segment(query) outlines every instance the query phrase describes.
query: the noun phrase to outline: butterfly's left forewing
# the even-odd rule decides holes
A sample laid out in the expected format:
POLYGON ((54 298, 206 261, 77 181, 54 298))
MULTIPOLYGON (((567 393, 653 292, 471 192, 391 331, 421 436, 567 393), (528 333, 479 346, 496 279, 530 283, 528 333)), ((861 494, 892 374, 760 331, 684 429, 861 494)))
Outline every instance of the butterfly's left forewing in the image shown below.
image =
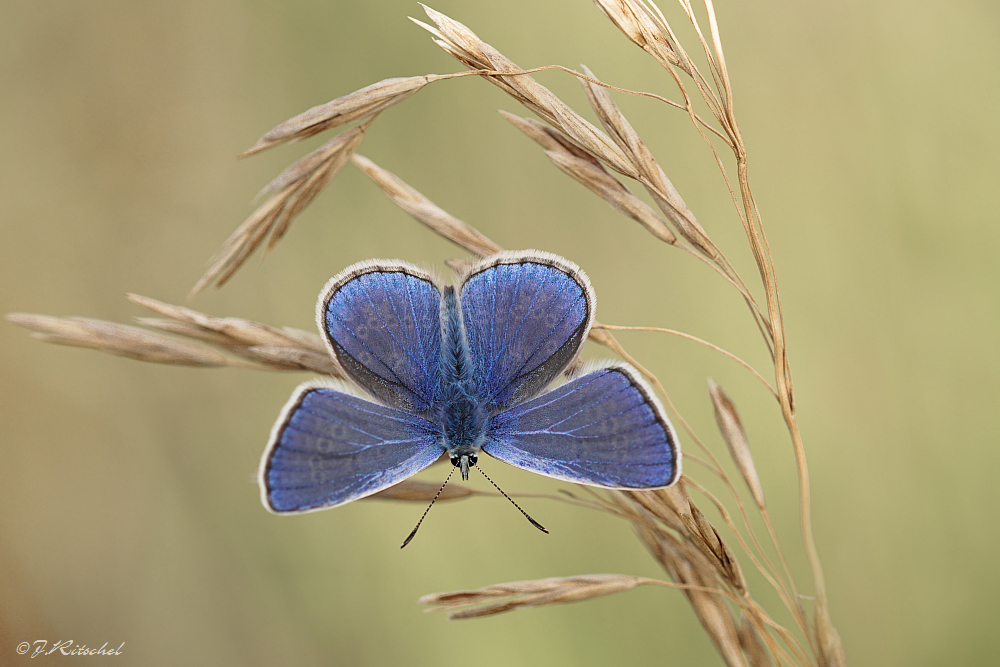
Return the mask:
POLYGON ((617 489, 646 489, 667 487, 677 481, 682 471, 677 437, 661 406, 634 369, 626 364, 614 364, 582 376, 495 416, 490 421, 487 441, 483 448, 488 454, 517 467, 566 481, 617 489))
POLYGON ((261 462, 259 480, 263 504, 274 513, 298 513, 333 507, 370 495, 410 477, 431 464, 441 456, 440 433, 434 424, 412 414, 375 403, 347 393, 348 387, 329 382, 311 382, 300 386, 293 394, 275 425, 261 462))

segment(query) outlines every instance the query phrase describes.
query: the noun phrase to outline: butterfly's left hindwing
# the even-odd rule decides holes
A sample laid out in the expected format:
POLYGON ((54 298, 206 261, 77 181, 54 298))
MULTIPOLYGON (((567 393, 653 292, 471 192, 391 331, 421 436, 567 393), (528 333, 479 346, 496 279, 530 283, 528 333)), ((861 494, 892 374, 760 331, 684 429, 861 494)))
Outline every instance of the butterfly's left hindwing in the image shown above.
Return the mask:
POLYGON ((490 422, 487 441, 482 449, 492 456, 515 466, 548 476, 572 482, 617 489, 649 489, 669 486, 679 478, 681 470, 678 441, 673 428, 651 390, 628 364, 615 364, 582 376, 495 416, 490 422))
POLYGON ((263 503, 274 513, 297 513, 333 507, 370 495, 410 477, 431 464, 443 453, 438 429, 434 424, 414 415, 369 401, 333 388, 327 383, 313 383, 302 384, 295 392, 276 423, 261 463, 259 478, 263 503))

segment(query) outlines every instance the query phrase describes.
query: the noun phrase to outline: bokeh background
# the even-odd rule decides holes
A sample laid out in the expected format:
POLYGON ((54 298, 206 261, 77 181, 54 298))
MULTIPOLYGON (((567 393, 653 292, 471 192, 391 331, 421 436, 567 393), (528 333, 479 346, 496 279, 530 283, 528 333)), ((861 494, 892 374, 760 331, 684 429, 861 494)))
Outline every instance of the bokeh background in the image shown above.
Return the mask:
MULTIPOLYGON (((1000 12, 995 2, 905 3, 898 0, 811 3, 767 0, 717 4, 741 123, 750 152, 751 176, 778 266, 801 422, 812 472, 817 540, 827 571, 832 611, 852 665, 992 664, 1000 660, 996 634, 1000 369, 996 197, 1000 148, 1000 12)), ((502 501, 476 498, 437 506, 411 547, 397 549, 423 507, 375 500, 290 519, 266 514, 251 479, 275 416, 304 374, 164 367, 32 341, 24 330, 0 325, 0 664, 23 664, 13 649, 19 641, 70 639, 92 646, 126 644, 118 665, 514 665, 721 664, 680 593, 643 588, 599 600, 459 623, 419 610, 419 595, 519 579, 601 572, 661 575, 625 523, 540 498, 523 503, 553 534, 543 537, 502 501)), ((460 69, 406 15, 421 15, 417 3, 322 1, 37 2, 10 0, 0 4, 0 273, 0 309, 126 321, 145 314, 122 298, 127 290, 208 312, 312 329, 314 300, 323 282, 350 262, 383 256, 438 266, 464 252, 413 222, 349 165, 264 262, 252 261, 222 290, 184 301, 209 257, 248 212, 254 192, 311 145, 284 146, 244 162, 232 159, 271 126, 309 107, 384 78, 460 69)), ((659 243, 552 167, 495 109, 524 112, 490 84, 465 79, 435 84, 379 117, 360 150, 507 248, 543 248, 576 260, 595 282, 602 322, 672 327, 712 340, 767 370, 769 360, 740 300, 698 262, 659 243)), ((725 386, 742 412, 776 523, 804 589, 810 589, 797 530, 797 489, 791 452, 776 406, 737 365, 689 342, 648 333, 622 333, 622 344, 662 378, 677 405, 710 446, 723 453, 704 383, 710 375, 725 386)), ((524 67, 584 62, 610 83, 675 96, 670 78, 586 2, 440 0, 434 7, 464 22, 524 67)), ((749 280, 755 275, 737 218, 709 153, 683 116, 653 101, 615 96, 709 232, 749 280)), ((487 460, 488 472, 510 492, 554 491, 559 484, 487 460)), ((538 78, 582 111, 587 105, 578 84, 561 73, 542 73, 538 78)), ((687 471, 708 484, 708 475, 689 463, 687 471)), ((774 609, 759 577, 751 582, 774 609)))

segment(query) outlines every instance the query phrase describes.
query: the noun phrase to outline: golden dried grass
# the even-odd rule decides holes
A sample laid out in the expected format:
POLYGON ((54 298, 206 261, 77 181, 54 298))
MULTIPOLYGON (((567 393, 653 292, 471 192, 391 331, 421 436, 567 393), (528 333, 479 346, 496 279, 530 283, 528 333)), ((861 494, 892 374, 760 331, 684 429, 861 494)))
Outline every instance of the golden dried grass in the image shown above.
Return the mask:
POLYGON ((84 347, 147 362, 193 366, 237 366, 268 370, 303 370, 344 378, 344 374, 330 356, 318 335, 292 328, 277 329, 263 324, 239 318, 215 318, 184 307, 167 304, 144 296, 127 294, 131 301, 166 317, 162 318, 137 318, 138 322, 149 328, 183 337, 173 337, 132 326, 78 317, 63 318, 23 313, 11 313, 5 317, 10 321, 34 332, 33 337, 51 343, 84 347))

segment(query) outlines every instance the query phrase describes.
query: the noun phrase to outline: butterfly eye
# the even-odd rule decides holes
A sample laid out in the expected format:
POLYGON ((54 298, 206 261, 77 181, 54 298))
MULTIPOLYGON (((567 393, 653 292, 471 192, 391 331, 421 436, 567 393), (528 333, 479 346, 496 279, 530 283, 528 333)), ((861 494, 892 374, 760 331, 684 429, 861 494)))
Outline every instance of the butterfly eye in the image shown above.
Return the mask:
POLYGON ((467 465, 471 466, 475 466, 478 460, 478 457, 476 452, 463 451, 459 450, 456 453, 448 455, 453 466, 457 467, 461 467, 463 458, 467 460, 467 465))

